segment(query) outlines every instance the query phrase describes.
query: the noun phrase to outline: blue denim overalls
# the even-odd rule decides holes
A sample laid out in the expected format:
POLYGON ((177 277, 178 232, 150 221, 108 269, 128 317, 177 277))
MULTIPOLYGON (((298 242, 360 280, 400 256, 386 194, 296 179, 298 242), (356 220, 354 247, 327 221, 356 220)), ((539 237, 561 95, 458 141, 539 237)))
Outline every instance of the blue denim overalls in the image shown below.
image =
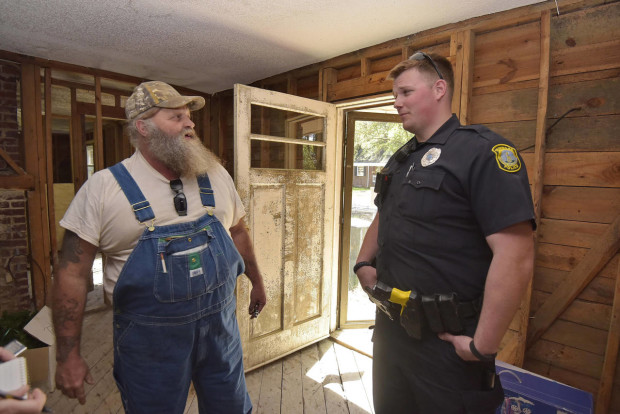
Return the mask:
POLYGON ((243 260, 223 226, 212 213, 215 205, 214 195, 207 174, 198 178, 202 203, 209 212, 196 221, 164 226, 154 226, 154 213, 136 183, 123 165, 119 163, 110 169, 131 204, 138 222, 148 225, 121 271, 113 293, 114 317, 114 376, 121 394, 126 413, 160 413, 164 414, 183 413, 191 380, 194 385, 198 399, 200 413, 251 413, 252 407, 246 387, 242 359, 242 349, 235 311, 236 303, 234 293, 237 278, 244 270, 243 260))

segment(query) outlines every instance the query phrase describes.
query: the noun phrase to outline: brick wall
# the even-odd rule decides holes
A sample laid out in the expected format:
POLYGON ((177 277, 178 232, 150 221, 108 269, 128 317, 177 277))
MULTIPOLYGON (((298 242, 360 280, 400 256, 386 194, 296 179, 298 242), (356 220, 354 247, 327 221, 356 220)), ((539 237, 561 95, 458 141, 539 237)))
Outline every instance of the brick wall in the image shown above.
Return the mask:
MULTIPOLYGON (((27 241, 26 196, 24 191, 0 189, 0 312, 23 309, 29 309, 33 306, 29 293, 29 285, 27 269, 28 265, 27 261, 28 247, 27 241)), ((21 134, 18 122, 19 92, 20 82, 20 68, 18 64, 0 61, 0 146, 18 166, 24 168, 21 134)), ((12 168, 0 156, 0 175, 10 176, 15 174, 12 168)))

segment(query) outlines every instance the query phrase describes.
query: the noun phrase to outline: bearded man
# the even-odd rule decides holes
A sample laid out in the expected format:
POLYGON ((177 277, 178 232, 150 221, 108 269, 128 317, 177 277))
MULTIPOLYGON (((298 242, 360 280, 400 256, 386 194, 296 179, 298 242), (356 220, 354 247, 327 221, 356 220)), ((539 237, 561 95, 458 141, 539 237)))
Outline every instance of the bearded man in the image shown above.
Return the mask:
POLYGON ((126 103, 127 128, 136 152, 129 158, 108 169, 95 173, 78 192, 60 223, 66 230, 59 262, 54 275, 53 317, 57 348, 56 385, 66 395, 85 403, 84 382, 93 383, 88 367, 80 352, 80 338, 90 270, 97 251, 105 254, 104 289, 114 308, 114 374, 126 413, 183 413, 190 383, 194 384, 201 413, 251 413, 252 407, 245 384, 240 337, 235 314, 235 293, 236 277, 245 272, 252 283, 249 311, 255 317, 266 304, 265 290, 244 220, 245 211, 230 176, 211 152, 197 138, 189 113, 205 106, 204 97, 183 96, 164 82, 152 81, 138 85, 126 103))

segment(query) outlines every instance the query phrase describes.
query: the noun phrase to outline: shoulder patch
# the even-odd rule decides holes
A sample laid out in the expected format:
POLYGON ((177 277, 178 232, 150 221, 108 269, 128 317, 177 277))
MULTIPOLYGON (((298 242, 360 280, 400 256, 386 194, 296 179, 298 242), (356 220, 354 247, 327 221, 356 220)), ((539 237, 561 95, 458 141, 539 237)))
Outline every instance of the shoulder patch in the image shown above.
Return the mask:
POLYGON ((517 153, 516 149, 512 147, 505 144, 497 144, 491 149, 495 154, 496 160, 498 165, 501 170, 512 173, 521 170, 521 163, 517 153))

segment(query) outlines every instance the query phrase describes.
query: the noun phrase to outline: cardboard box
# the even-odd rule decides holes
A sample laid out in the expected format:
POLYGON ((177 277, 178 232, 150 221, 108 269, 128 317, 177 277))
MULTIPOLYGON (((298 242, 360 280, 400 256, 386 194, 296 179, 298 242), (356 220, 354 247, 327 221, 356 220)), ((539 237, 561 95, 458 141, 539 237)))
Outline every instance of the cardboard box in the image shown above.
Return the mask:
POLYGON ((496 371, 500 378, 505 394, 504 403, 497 410, 495 414, 593 414, 593 395, 587 392, 561 383, 500 361, 496 361, 496 371))
POLYGON ((54 376, 55 378, 55 340, 50 307, 44 306, 24 328, 25 331, 39 340, 49 345, 41 348, 29 349, 22 354, 26 358, 31 388, 39 387, 47 391, 53 391, 55 387, 54 376))

